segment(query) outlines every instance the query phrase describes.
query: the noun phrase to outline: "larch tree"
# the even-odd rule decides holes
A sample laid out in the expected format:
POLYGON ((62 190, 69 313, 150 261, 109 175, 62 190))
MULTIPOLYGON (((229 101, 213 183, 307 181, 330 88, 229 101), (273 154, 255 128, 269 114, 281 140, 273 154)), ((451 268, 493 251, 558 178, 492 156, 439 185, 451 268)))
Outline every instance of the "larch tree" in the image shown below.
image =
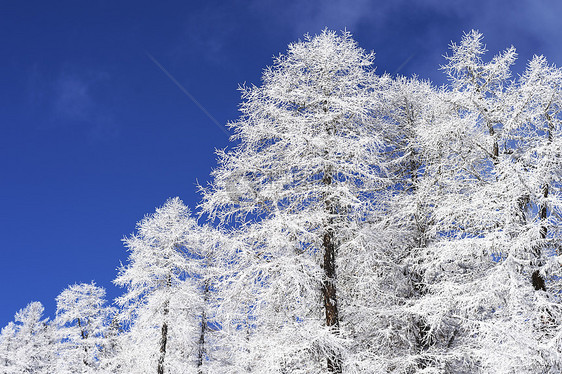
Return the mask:
POLYGON ((11 362, 7 362, 10 369, 5 371, 9 373, 29 373, 46 374, 55 372, 55 338, 53 335, 53 327, 48 320, 43 318, 44 306, 39 302, 32 302, 16 313, 14 322, 15 330, 15 335, 13 335, 13 325, 8 332, 13 338, 10 350, 12 351, 11 362))
POLYGON ((103 346, 99 355, 98 370, 103 373, 122 373, 124 366, 121 359, 124 357, 123 351, 128 348, 126 344, 128 336, 124 332, 122 325, 119 319, 119 311, 117 310, 112 316, 111 321, 105 330, 103 342, 103 346))
POLYGON ((382 104, 379 93, 389 79, 377 77, 371 67, 374 56, 359 48, 346 31, 341 36, 329 30, 290 45, 287 53, 276 58, 273 65, 264 71, 262 85, 242 88, 241 118, 230 124, 239 143, 229 152, 219 152, 219 167, 211 173, 214 178, 211 186, 203 191, 202 209, 214 220, 237 223, 243 244, 237 251, 238 268, 232 283, 231 302, 239 301, 234 332, 241 335, 239 350, 245 352, 246 361, 237 367, 235 371, 310 373, 341 373, 346 368, 357 371, 361 365, 379 365, 371 352, 360 352, 352 341, 363 338, 360 326, 368 326, 369 311, 376 305, 377 296, 367 291, 376 289, 384 274, 376 265, 391 264, 392 255, 387 252, 385 242, 389 239, 391 230, 382 230, 387 182, 382 132, 385 126, 385 119, 378 115, 382 104))
POLYGON ((2 371, 7 373, 11 373, 15 371, 15 364, 14 360, 15 356, 15 350, 17 346, 16 337, 17 330, 15 325, 13 322, 9 322, 0 332, 0 367, 2 371))
POLYGON ((126 293, 117 299, 117 303, 122 307, 121 316, 128 328, 124 343, 130 348, 122 350, 123 370, 162 373, 177 373, 190 372, 191 368, 197 366, 200 346, 196 339, 200 337, 201 314, 203 299, 198 280, 202 258, 199 252, 200 229, 195 219, 190 217, 190 211, 179 198, 171 198, 153 214, 145 217, 137 226, 137 233, 124 240, 130 253, 128 266, 122 266, 114 283, 126 288, 126 293))
POLYGON ((374 55, 358 47, 349 34, 326 31, 293 44, 264 71, 261 86, 242 87, 241 117, 230 124, 234 148, 218 152, 219 160, 210 185, 202 188, 201 214, 217 225, 200 226, 180 199, 173 198, 137 224, 137 232, 123 240, 129 251, 128 263, 121 266, 115 283, 126 290, 117 300, 119 312, 105 306, 105 290, 92 284, 71 285, 58 296, 55 324, 42 317, 42 304, 30 303, 0 332, 0 371, 8 373, 74 372, 234 374, 238 373, 335 374, 384 373, 403 374, 562 373, 562 261, 560 256, 562 217, 562 71, 536 55, 518 78, 511 75, 517 52, 512 47, 485 62, 482 34, 474 30, 454 44, 443 68, 450 82, 439 89, 417 78, 377 76, 372 67, 374 55))
POLYGON ((101 360, 103 359, 104 351, 112 317, 115 312, 114 308, 107 307, 105 297, 105 289, 97 286, 93 283, 87 284, 70 285, 57 296, 57 309, 55 321, 58 339, 57 360, 57 373, 91 373, 98 372, 101 360))
POLYGON ((560 131, 558 121, 559 74, 556 69, 547 66, 542 58, 535 58, 520 79, 511 81, 511 67, 517 57, 512 47, 486 63, 481 59, 485 51, 480 33, 473 31, 465 36, 459 45, 452 44, 453 53, 444 67, 450 80, 450 86, 442 92, 443 107, 450 111, 449 120, 429 123, 425 131, 427 151, 438 150, 441 155, 425 166, 424 175, 431 180, 437 175, 439 179, 429 185, 432 223, 430 233, 433 239, 418 251, 415 261, 425 290, 424 294, 412 307, 428 324, 425 370, 456 373, 495 372, 499 373, 558 372, 560 368, 556 346, 559 339, 560 301, 557 295, 559 267, 555 249, 558 236, 560 200, 552 186, 560 170, 557 157, 560 131))
POLYGON ((385 103, 384 116, 391 121, 385 132, 385 143, 391 155, 392 194, 386 213, 395 228, 394 241, 388 244, 394 246, 395 260, 403 276, 395 275, 395 279, 403 283, 392 295, 396 300, 393 309, 388 310, 386 316, 392 316, 392 323, 386 334, 389 343, 386 351, 390 359, 386 371, 393 372, 413 372, 426 369, 428 365, 427 351, 434 342, 430 332, 431 327, 426 315, 413 307, 419 299, 424 297, 427 292, 423 279, 423 273, 419 267, 422 263, 419 255, 435 238, 432 228, 434 224, 433 211, 439 198, 439 192, 433 188, 445 175, 432 169, 449 151, 448 147, 452 139, 451 134, 447 133, 448 140, 443 143, 442 123, 451 120, 450 110, 443 98, 443 90, 438 90, 427 81, 423 81, 417 78, 396 77, 383 93, 385 103))
MULTIPOLYGON (((232 251, 234 239, 225 231, 208 225, 203 225, 198 232, 197 240, 191 246, 196 249, 195 254, 197 261, 193 263, 197 268, 192 270, 192 275, 196 278, 201 300, 200 307, 199 333, 197 339, 197 356, 196 360, 197 374, 216 373, 222 372, 228 359, 228 354, 220 349, 225 343, 223 339, 226 335, 220 333, 220 314, 218 310, 222 303, 228 303, 223 298, 222 286, 230 278, 228 268, 233 260, 232 251)), ((231 312, 222 308, 227 314, 231 312)))

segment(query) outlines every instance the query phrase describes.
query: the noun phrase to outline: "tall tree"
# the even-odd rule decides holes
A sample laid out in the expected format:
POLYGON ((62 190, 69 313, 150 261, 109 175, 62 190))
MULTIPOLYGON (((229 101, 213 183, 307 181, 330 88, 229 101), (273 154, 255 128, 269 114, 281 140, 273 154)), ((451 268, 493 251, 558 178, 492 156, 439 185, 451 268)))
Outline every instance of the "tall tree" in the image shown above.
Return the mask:
POLYGON ((426 150, 437 149, 442 155, 425 166, 426 176, 439 175, 439 182, 430 184, 432 212, 432 230, 434 240, 419 252, 416 260, 426 292, 413 307, 428 323, 428 335, 432 341, 426 353, 428 367, 445 372, 555 372, 560 369, 554 352, 546 346, 555 344, 553 339, 558 333, 559 307, 556 276, 560 270, 553 266, 553 244, 557 235, 558 218, 542 208, 547 202, 554 213, 559 208, 560 200, 548 194, 550 183, 559 170, 555 157, 559 133, 557 121, 558 71, 538 67, 535 59, 520 80, 510 80, 511 68, 516 56, 514 48, 510 48, 486 63, 481 59, 485 51, 480 33, 473 31, 452 47, 453 52, 444 68, 450 80, 450 88, 442 92, 444 108, 448 108, 450 120, 431 123, 426 132, 431 138, 426 150), (528 79, 538 74, 543 76, 542 83, 528 79), (545 284, 548 277, 551 282, 551 289, 545 284), (547 277, 546 268, 552 272, 547 277))
POLYGON ((6 370, 10 373, 30 373, 45 374, 55 372, 55 358, 54 354, 55 350, 55 339, 53 335, 53 326, 49 323, 48 319, 43 319, 44 308, 40 302, 32 302, 15 314, 15 324, 10 327, 6 332, 14 338, 10 338, 12 356, 8 366, 12 371, 6 370), (15 336, 13 329, 15 325, 15 336))
MULTIPOLYGON (((370 68, 374 56, 357 47, 348 32, 339 35, 329 30, 290 45, 287 53, 276 58, 272 67, 265 69, 262 86, 242 89, 241 118, 230 125, 239 144, 230 152, 219 152, 219 166, 213 173, 213 183, 204 193, 202 209, 224 224, 232 219, 249 225, 240 225, 246 245, 239 250, 240 269, 232 287, 236 290, 249 289, 233 297, 240 300, 240 321, 246 319, 247 329, 237 328, 238 332, 246 331, 248 362, 245 370, 300 372, 342 372, 345 365, 353 365, 346 341, 354 338, 346 333, 357 322, 351 310, 353 286, 344 282, 357 281, 361 263, 368 263, 379 254, 384 257, 380 244, 381 234, 374 241, 371 234, 383 214, 386 161, 381 153, 384 118, 376 115, 382 106, 378 92, 387 79, 379 79, 370 68)), ((377 271, 369 269, 374 281, 377 271)))
POLYGON ((445 177, 442 172, 435 172, 433 165, 440 164, 455 136, 447 135, 448 139, 444 141, 443 132, 436 131, 443 123, 451 120, 449 105, 443 100, 444 92, 436 89, 427 81, 422 81, 416 78, 396 77, 382 94, 385 102, 384 116, 391 121, 385 132, 385 141, 388 150, 392 155, 391 173, 393 180, 393 193, 388 204, 387 214, 396 227, 393 241, 387 245, 395 247, 395 260, 401 270, 402 276, 394 275, 394 283, 404 283, 393 292, 393 298, 400 300, 385 314, 393 316, 391 327, 386 334, 389 342, 386 349, 392 371, 414 372, 425 369, 429 366, 427 352, 434 343, 434 339, 430 333, 431 327, 424 314, 409 306, 428 292, 423 281, 423 273, 419 268, 421 261, 419 254, 436 239, 432 229, 434 224, 433 212, 439 199, 439 192, 433 186, 441 184, 440 179, 445 177))
POLYGON ((543 56, 535 56, 518 79, 510 75, 517 55, 512 47, 487 62, 480 32, 466 33, 459 44, 453 43, 444 68, 450 83, 438 89, 420 79, 374 75, 372 55, 359 48, 348 33, 325 32, 292 45, 265 70, 262 85, 242 88, 241 117, 231 124, 236 144, 231 151, 221 151, 211 186, 203 190, 202 212, 220 225, 200 227, 179 198, 173 198, 137 224, 137 232, 124 240, 131 255, 114 282, 127 290, 117 301, 122 311, 109 322, 113 310, 104 306, 104 290, 92 284, 71 285, 58 296, 56 325, 43 318, 41 303, 29 303, 0 334, 0 371, 10 373, 92 372, 216 373, 549 373, 562 373, 562 273, 560 252, 562 201, 562 70, 548 64, 543 56))
POLYGON ((107 335, 114 310, 106 305, 105 289, 92 284, 77 284, 69 286, 57 296, 57 315, 55 321, 57 326, 58 344, 58 358, 57 373, 90 373, 97 372, 102 356, 102 352, 105 348, 107 335))
POLYGON ((0 368, 2 368, 2 372, 11 373, 15 372, 15 363, 14 361, 17 344, 16 339, 17 328, 13 322, 9 322, 0 332, 0 368))
POLYGON ((204 224, 199 232, 197 242, 192 244, 197 261, 191 263, 195 266, 190 274, 196 279, 200 295, 200 328, 197 340, 198 346, 196 364, 198 374, 213 373, 221 370, 224 366, 224 352, 220 352, 220 337, 216 336, 220 323, 218 309, 223 300, 222 298, 221 285, 228 277, 227 267, 232 259, 230 255, 233 241, 225 231, 204 224))
POLYGON ((200 337, 200 318, 203 300, 197 281, 199 276, 196 272, 201 266, 202 259, 198 251, 200 230, 195 219, 190 217, 190 211, 178 197, 169 200, 153 214, 145 217, 137 226, 137 233, 124 240, 130 253, 128 266, 122 266, 115 281, 117 285, 126 287, 126 293, 117 299, 118 304, 123 308, 122 315, 130 330, 127 334, 129 349, 122 351, 125 370, 162 373, 181 373, 196 365, 199 347, 195 337, 200 337))

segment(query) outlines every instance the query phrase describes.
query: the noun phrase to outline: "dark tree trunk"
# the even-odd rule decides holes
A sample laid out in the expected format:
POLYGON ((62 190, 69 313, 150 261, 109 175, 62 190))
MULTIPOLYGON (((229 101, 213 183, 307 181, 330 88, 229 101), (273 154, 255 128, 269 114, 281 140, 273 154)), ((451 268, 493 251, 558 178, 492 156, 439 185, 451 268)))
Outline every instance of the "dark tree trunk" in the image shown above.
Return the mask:
POLYGON ((164 362, 166 351, 167 340, 168 330, 168 326, 166 322, 164 322, 161 329, 160 353, 160 356, 158 362, 157 373, 160 374, 164 374, 164 362))
POLYGON ((428 368, 431 362, 427 356, 423 356, 423 352, 426 352, 435 342, 433 338, 430 334, 431 329, 424 319, 419 319, 415 324, 417 331, 418 336, 416 338, 416 342, 417 350, 421 357, 417 360, 417 364, 418 368, 422 370, 428 368))
POLYGON ((207 303, 209 290, 209 286, 208 281, 205 281, 204 286, 204 293, 203 298, 204 304, 204 308, 201 315, 201 327, 199 341, 198 353, 197 360, 198 374, 203 374, 202 368, 204 357, 206 352, 205 347, 205 337, 207 330, 207 320, 205 311, 205 307, 207 303))
MULTIPOLYGON (((161 330, 160 350, 160 354, 158 362, 157 370, 157 374, 164 374, 164 363, 166 352, 168 333, 167 315, 169 314, 169 300, 164 302, 163 315, 163 322, 161 330)), ((169 288, 171 288, 171 275, 168 275, 166 285, 169 288)))
POLYGON ((532 275, 532 283, 535 290, 541 290, 546 291, 545 281, 543 277, 540 273, 539 270, 535 270, 532 275))
MULTIPOLYGON (((417 353, 421 356, 417 361, 418 368, 422 370, 428 368, 431 362, 427 357, 424 357, 424 352, 428 351, 435 343, 435 339, 431 332, 431 327, 424 318, 420 316, 414 323, 417 335, 415 339, 417 353)), ((420 298, 427 294, 427 288, 423 283, 421 275, 415 271, 412 273, 413 281, 413 287, 420 298)), ((420 245, 425 245, 424 241, 420 239, 420 245)), ((423 231, 419 233, 423 236, 423 231)))
MULTIPOLYGON (((83 327, 82 329, 82 324, 80 318, 77 319, 78 326, 81 332, 81 339, 84 340, 88 337, 88 333, 83 327)), ((84 365, 89 366, 91 366, 85 357, 83 360, 84 365)), ((87 358, 88 349, 86 345, 84 345, 83 348, 85 353, 87 358)))
MULTIPOLYGON (((332 202, 328 198, 325 202, 326 210, 330 216, 324 230, 323 241, 322 245, 324 253, 323 263, 324 279, 322 286, 322 291, 324 303, 326 326, 331 327, 334 334, 339 334, 339 320, 335 278, 336 280, 336 268, 335 259, 336 253, 334 233, 333 228, 331 227, 335 210, 332 202)), ((342 373, 342 364, 340 355, 336 352, 332 352, 327 361, 328 371, 331 373, 342 373)), ((326 186, 332 184, 332 178, 330 174, 326 173, 323 178, 323 182, 326 186)))
POLYGON ((205 336, 207 328, 207 325, 206 316, 205 312, 202 312, 201 319, 201 327, 199 340, 198 345, 199 345, 198 349, 198 353, 197 362, 196 364, 198 368, 198 373, 201 374, 203 373, 201 368, 203 364, 203 361, 205 353, 205 336))
MULTIPOLYGON (((532 275, 532 283, 535 290, 541 290, 546 291, 545 278, 540 274, 539 270, 535 270, 532 275)), ((549 190, 549 185, 545 184, 542 191, 544 199, 539 211, 539 217, 544 224, 547 218, 547 210, 546 199, 548 198, 549 190)), ((540 228, 540 239, 546 239, 548 231, 548 228, 544 225, 540 228)), ((540 244, 537 250, 537 256, 540 257, 540 244)))
MULTIPOLYGON (((430 361, 427 358, 423 357, 423 353, 430 349, 435 343, 435 339, 431 332, 431 327, 422 316, 414 323, 417 335, 415 340, 417 351, 421 356, 417 362, 418 368, 422 370, 426 368, 430 365, 430 361)), ((427 288, 423 283, 420 274, 415 271, 411 275, 413 279, 413 287, 420 298, 427 294, 427 288)), ((425 245, 421 239, 420 241, 420 245, 425 245)), ((422 236, 423 233, 419 232, 422 236)))
MULTIPOLYGON (((541 290, 546 291, 545 280, 538 269, 532 273, 531 282, 535 290, 541 290)), ((497 140, 494 139, 492 155, 492 158, 495 164, 498 162, 499 154, 499 149, 497 140)), ((547 216, 547 212, 546 203, 543 203, 540 209, 539 214, 540 218, 544 221, 547 216)), ((545 225, 540 228, 540 235, 541 239, 545 239, 547 234, 547 229, 545 225)), ((543 195, 545 198, 548 197, 548 186, 546 183, 543 188, 543 195)), ((492 125, 489 122, 489 135, 494 136, 495 132, 492 125)), ((540 251, 540 244, 536 249, 536 255, 540 262, 541 249, 540 251)), ((524 205, 520 209, 525 210, 524 205)), ((549 137, 550 139, 550 132, 549 137)))

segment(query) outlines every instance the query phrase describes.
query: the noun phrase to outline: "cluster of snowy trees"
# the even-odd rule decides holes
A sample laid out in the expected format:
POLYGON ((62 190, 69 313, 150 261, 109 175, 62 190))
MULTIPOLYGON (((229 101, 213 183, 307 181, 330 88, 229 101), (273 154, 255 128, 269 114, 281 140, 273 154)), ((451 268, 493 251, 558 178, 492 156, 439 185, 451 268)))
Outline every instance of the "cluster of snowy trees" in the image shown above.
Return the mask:
POLYGON ((56 317, 51 321, 42 318, 43 307, 35 301, 19 312, 0 334, 0 371, 8 373, 463 373, 562 373, 562 324, 560 238, 562 206, 562 70, 548 64, 544 57, 536 56, 518 78, 510 74, 517 55, 512 47, 487 61, 481 34, 473 30, 456 43, 442 68, 450 82, 441 88, 419 79, 374 74, 373 55, 358 47, 349 34, 326 31, 293 44, 264 71, 262 86, 242 87, 241 117, 231 124, 234 146, 218 153, 218 166, 212 173, 212 184, 202 188, 198 215, 207 219, 202 225, 178 198, 173 198, 138 223, 136 233, 125 239, 130 261, 121 267, 114 283, 125 288, 113 307, 106 303, 103 289, 93 284, 71 285, 58 296, 56 317))

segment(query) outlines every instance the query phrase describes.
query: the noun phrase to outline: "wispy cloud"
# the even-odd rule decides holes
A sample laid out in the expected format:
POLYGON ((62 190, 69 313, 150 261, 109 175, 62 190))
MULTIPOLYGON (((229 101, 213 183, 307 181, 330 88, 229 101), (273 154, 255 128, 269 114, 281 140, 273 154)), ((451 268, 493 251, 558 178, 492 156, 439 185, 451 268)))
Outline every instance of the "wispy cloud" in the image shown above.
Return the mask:
POLYGON ((352 30, 356 29, 360 22, 368 18, 372 5, 372 1, 366 0, 347 1, 343 0, 328 0, 326 1, 317 1, 295 2, 289 3, 285 11, 291 13, 292 17, 286 18, 294 23, 295 31, 300 34, 308 32, 317 33, 321 30, 327 27, 332 29, 341 30, 345 29, 352 30))
MULTIPOLYGON (((557 60, 562 62, 562 52, 557 42, 557 38, 548 38, 548 35, 559 35, 562 31, 562 24, 559 19, 559 15, 562 11, 562 2, 543 0, 499 0, 495 1, 477 0, 469 3, 461 0, 444 1, 440 0, 426 0, 422 2, 416 2, 419 8, 434 14, 439 14, 451 20, 457 20, 457 27, 461 27, 466 33, 472 29, 477 29, 484 33, 485 41, 490 44, 490 51, 493 55, 500 50, 514 44, 518 51, 528 56, 537 53, 544 54, 551 60, 557 60)), ((459 40, 462 35, 450 35, 448 39, 459 40)), ((406 0, 397 0, 397 3, 407 4, 406 0)))
MULTIPOLYGON (((444 83, 445 78, 437 67, 445 62, 442 56, 447 53, 450 42, 460 40, 462 33, 477 29, 483 32, 490 51, 488 58, 513 44, 520 53, 521 60, 516 66, 524 66, 526 61, 534 54, 545 54, 551 62, 562 65, 562 51, 556 43, 556 38, 548 39, 545 35, 557 35, 562 33, 562 25, 557 18, 562 10, 562 3, 544 0, 499 0, 495 1, 477 0, 468 3, 463 0, 394 0, 390 1, 356 0, 289 0, 282 2, 274 0, 253 0, 247 1, 234 0, 195 9, 186 19, 186 32, 177 53, 189 54, 193 45, 206 52, 197 59, 205 59, 218 65, 228 63, 233 53, 233 45, 240 47, 238 41, 245 36, 242 32, 255 32, 264 35, 261 39, 278 43, 270 48, 281 53, 285 44, 279 42, 278 35, 284 35, 286 43, 296 40, 306 33, 316 34, 326 27, 333 30, 350 30, 363 48, 386 52, 377 56, 378 71, 409 75, 415 72, 425 72, 423 77, 444 83), (244 21, 251 20, 255 28, 251 30, 246 29, 234 15, 234 7, 245 9, 244 21), (371 41, 371 45, 362 44, 362 37, 371 41)), ((264 44, 246 47, 263 48, 264 44)))
POLYGON ((270 32, 274 32, 276 28, 280 27, 287 28, 292 28, 294 33, 298 36, 308 33, 314 34, 319 32, 326 27, 336 30, 344 30, 342 29, 354 30, 360 22, 364 21, 369 18, 372 9, 376 6, 380 8, 382 6, 367 0, 356 0, 352 1, 342 0, 327 0, 293 1, 279 2, 272 0, 255 0, 249 3, 252 10, 258 14, 263 15, 276 24, 270 24, 271 28, 270 32))
POLYGON ((55 91, 53 107, 56 114, 70 120, 88 121, 92 119, 93 110, 95 105, 90 92, 89 82, 75 75, 62 74, 55 83, 54 91, 55 91))
POLYGON ((90 140, 96 141, 109 141, 115 139, 119 133, 119 129, 112 112, 102 97, 103 87, 109 81, 109 76, 105 73, 79 73, 66 71, 60 73, 53 82, 51 89, 52 93, 51 107, 53 122, 60 126, 82 126, 90 140))
POLYGON ((224 5, 210 5, 204 6, 187 15, 185 21, 185 27, 182 34, 178 36, 177 49, 173 52, 178 55, 191 54, 191 48, 186 48, 186 46, 193 46, 198 49, 205 51, 205 53, 197 57, 219 65, 228 61, 224 54, 224 49, 228 43, 228 39, 233 36, 233 32, 237 26, 235 20, 231 18, 229 8, 233 5, 225 1, 224 5))

